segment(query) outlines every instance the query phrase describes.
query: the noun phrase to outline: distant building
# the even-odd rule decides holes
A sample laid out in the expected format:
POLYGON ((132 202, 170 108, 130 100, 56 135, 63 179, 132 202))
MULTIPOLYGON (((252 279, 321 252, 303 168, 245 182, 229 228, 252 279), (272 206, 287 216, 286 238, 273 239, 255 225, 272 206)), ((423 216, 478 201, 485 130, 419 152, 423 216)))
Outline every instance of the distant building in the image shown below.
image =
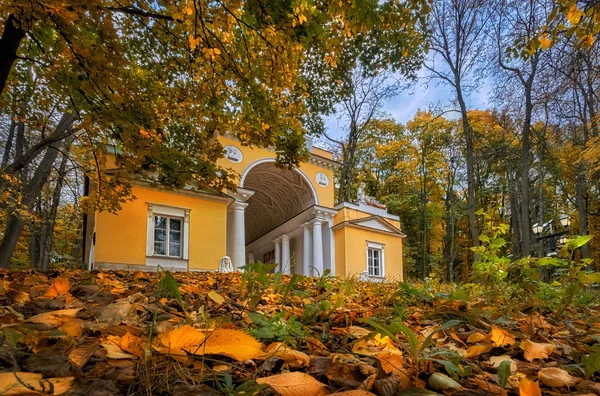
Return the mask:
POLYGON ((385 207, 361 192, 358 202, 334 205, 333 172, 340 165, 329 152, 309 145, 310 159, 292 171, 275 167, 275 152, 264 149, 244 147, 231 138, 221 137, 220 141, 225 148, 225 156, 219 163, 240 173, 237 192, 225 194, 187 190, 166 191, 155 188, 142 181, 133 181, 133 193, 136 199, 123 205, 122 210, 116 215, 104 212, 87 216, 85 245, 86 261, 95 268, 132 269, 154 269, 159 265, 165 269, 186 270, 216 270, 222 257, 229 255, 236 269, 250 262, 277 263, 280 272, 319 276, 328 268, 333 275, 345 276, 360 275, 373 280, 402 279, 402 242, 405 235, 401 232, 399 218, 386 212, 385 207))

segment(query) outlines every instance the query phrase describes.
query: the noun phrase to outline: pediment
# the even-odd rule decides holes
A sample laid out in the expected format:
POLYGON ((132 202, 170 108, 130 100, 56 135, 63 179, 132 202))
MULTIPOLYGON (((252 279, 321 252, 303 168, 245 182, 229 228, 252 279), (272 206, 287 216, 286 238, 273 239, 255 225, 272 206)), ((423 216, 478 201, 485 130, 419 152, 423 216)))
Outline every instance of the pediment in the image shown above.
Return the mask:
POLYGON ((388 232, 396 234, 403 234, 400 229, 397 228, 379 216, 370 216, 368 217, 349 221, 351 224, 380 231, 388 232))

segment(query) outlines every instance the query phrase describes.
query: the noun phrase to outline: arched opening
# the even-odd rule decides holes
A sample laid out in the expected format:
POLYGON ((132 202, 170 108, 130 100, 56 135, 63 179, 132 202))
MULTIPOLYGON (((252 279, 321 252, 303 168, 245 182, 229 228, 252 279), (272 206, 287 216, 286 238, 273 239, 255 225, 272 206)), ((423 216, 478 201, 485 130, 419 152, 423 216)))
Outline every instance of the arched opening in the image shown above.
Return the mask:
POLYGON ((242 188, 254 191, 253 195, 247 201, 248 206, 245 210, 245 237, 246 245, 253 243, 271 231, 284 224, 316 204, 315 197, 311 187, 299 171, 279 168, 272 162, 266 162, 255 165, 246 173, 242 188))

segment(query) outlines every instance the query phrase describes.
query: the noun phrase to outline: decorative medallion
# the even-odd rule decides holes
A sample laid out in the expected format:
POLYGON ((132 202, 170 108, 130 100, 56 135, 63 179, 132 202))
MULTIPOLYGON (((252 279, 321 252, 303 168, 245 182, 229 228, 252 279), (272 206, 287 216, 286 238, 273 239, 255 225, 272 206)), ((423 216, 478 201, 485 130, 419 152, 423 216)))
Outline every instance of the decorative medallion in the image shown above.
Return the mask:
POLYGON ((320 185, 322 187, 327 187, 329 184, 329 179, 327 175, 321 172, 320 172, 316 174, 316 180, 319 186, 320 185))
POLYGON ((231 145, 224 147, 225 154, 225 158, 234 163, 240 163, 243 159, 243 155, 241 151, 238 147, 231 145))

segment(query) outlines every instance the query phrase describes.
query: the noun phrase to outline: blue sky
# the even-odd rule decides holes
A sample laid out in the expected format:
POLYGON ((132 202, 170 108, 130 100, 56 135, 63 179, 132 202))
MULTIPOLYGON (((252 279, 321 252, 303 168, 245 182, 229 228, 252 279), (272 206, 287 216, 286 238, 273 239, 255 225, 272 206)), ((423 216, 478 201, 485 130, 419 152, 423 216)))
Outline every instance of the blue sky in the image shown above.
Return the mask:
MULTIPOLYGON (((398 122, 405 123, 413 118, 418 110, 426 110, 434 106, 438 108, 442 106, 449 109, 454 99, 454 94, 451 88, 443 84, 438 84, 435 80, 427 86, 424 78, 420 78, 414 85, 403 91, 397 96, 387 101, 383 108, 384 111, 398 122)), ((470 109, 482 109, 489 108, 488 101, 491 85, 488 81, 485 81, 478 91, 471 93, 467 100, 467 104, 470 109)), ((336 116, 326 117, 326 123, 327 131, 334 137, 343 137, 346 124, 346 120, 340 119, 336 116)), ((422 70, 417 74, 420 76, 426 76, 426 71, 422 70)), ((449 113, 447 117, 457 117, 453 113, 449 113)))

